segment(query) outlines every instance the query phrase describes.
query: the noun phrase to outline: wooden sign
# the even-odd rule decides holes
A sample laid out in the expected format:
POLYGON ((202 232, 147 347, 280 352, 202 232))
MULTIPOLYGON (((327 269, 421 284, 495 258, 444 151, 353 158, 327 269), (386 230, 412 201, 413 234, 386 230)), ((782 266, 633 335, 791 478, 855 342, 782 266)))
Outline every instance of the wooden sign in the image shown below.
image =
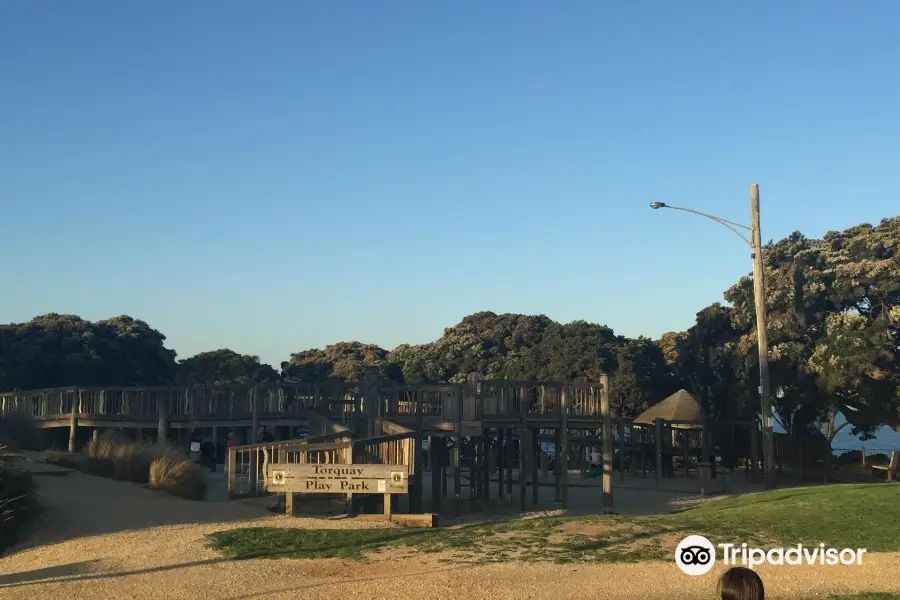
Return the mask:
POLYGON ((266 471, 266 490, 272 492, 380 494, 408 494, 408 469, 407 465, 333 464, 268 464, 266 471))

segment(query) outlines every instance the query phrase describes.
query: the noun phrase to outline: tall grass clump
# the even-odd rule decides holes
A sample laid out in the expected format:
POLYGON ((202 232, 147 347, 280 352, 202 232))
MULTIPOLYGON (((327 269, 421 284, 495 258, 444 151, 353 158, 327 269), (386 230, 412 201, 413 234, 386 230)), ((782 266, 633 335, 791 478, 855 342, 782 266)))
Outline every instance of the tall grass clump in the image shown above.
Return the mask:
POLYGON ((150 464, 148 486, 152 489, 162 490, 176 496, 193 500, 201 500, 205 498, 207 483, 205 470, 201 467, 188 459, 182 454, 171 448, 165 448, 155 456, 150 464))
POLYGON ((22 530, 34 517, 39 511, 36 490, 30 473, 20 468, 15 464, 16 458, 6 446, 0 445, 0 555, 16 543, 22 530))
POLYGON ((80 469, 92 474, 123 481, 144 484, 151 489, 165 491, 173 495, 190 499, 201 500, 205 498, 207 484, 205 471, 177 449, 165 444, 149 444, 132 441, 114 432, 107 432, 88 443, 77 457, 63 453, 47 453, 44 460, 64 466, 80 469))

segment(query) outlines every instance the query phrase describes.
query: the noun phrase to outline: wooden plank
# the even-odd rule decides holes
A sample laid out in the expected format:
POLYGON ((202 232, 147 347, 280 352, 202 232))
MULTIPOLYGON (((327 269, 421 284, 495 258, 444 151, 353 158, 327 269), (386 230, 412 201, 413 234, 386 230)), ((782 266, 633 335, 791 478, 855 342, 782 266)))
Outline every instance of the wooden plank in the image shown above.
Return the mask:
POLYGON ((334 465, 316 464, 293 464, 267 464, 266 485, 267 491, 283 493, 287 492, 332 494, 339 493, 368 494, 409 494, 409 470, 407 465, 381 465, 359 464, 334 465))

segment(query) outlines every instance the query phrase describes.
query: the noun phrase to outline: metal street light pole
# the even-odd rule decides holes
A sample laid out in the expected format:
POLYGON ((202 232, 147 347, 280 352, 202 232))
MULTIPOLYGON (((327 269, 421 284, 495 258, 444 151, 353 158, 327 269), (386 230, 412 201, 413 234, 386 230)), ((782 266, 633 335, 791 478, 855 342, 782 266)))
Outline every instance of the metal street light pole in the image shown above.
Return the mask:
POLYGON ((765 287, 760 224, 759 192, 757 184, 751 184, 750 189, 751 213, 751 228, 746 226, 691 209, 671 206, 661 202, 653 202, 649 205, 654 209, 667 208, 689 212, 708 218, 721 224, 731 230, 750 246, 753 265, 754 296, 757 326, 760 377, 759 388, 762 415, 763 435, 763 470, 765 486, 769 489, 774 488, 774 434, 771 401, 768 356, 767 323, 765 304, 765 287), (750 232, 750 240, 736 228, 741 228, 750 232))

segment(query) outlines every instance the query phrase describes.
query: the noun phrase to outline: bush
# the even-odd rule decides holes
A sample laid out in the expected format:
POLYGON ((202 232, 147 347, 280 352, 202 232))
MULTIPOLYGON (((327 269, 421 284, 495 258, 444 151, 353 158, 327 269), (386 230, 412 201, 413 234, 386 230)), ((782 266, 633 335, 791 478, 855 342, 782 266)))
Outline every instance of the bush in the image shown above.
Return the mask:
POLYGON ((18 468, 15 464, 15 457, 10 454, 7 447, 0 445, 0 555, 16 542, 23 528, 39 511, 35 487, 30 473, 18 468))
POLYGON ((205 471, 176 449, 166 445, 151 445, 132 442, 111 431, 88 443, 81 454, 81 460, 64 453, 48 453, 48 461, 71 468, 79 468, 93 474, 130 482, 145 484, 151 489, 162 490, 176 496, 197 500, 204 499, 207 485, 205 471))
POLYGON ((155 456, 150 464, 148 486, 152 489, 163 490, 173 495, 193 500, 204 500, 207 484, 205 469, 168 447, 155 456))
POLYGON ((113 432, 107 432, 97 438, 90 440, 82 451, 85 470, 91 473, 120 480, 136 483, 144 483, 148 481, 150 464, 155 453, 152 447, 145 444, 133 442, 113 432))
POLYGON ((27 450, 38 451, 46 447, 43 431, 37 427, 34 421, 29 415, 22 413, 8 413, 0 417, 0 444, 14 450, 27 450))

